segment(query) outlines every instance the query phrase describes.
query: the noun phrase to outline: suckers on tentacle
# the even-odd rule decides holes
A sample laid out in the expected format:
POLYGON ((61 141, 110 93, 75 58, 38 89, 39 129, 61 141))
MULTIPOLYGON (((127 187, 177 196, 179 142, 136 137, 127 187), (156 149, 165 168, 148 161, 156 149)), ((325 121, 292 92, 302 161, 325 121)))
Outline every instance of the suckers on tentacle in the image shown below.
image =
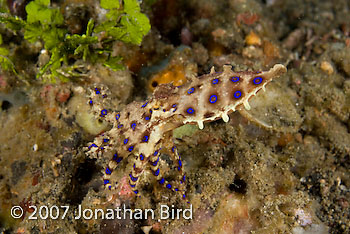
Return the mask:
POLYGON ((213 68, 209 74, 196 78, 182 86, 176 87, 171 84, 159 85, 156 89, 151 98, 144 102, 133 102, 129 104, 120 112, 104 108, 100 103, 107 103, 109 94, 102 88, 95 88, 92 92, 89 102, 94 113, 100 118, 113 124, 112 129, 97 137, 88 147, 88 154, 94 157, 98 157, 104 154, 110 157, 110 161, 104 170, 104 183, 107 189, 112 190, 116 188, 118 181, 116 174, 116 169, 119 163, 130 155, 136 155, 129 177, 129 183, 133 191, 138 194, 137 186, 141 176, 146 168, 150 168, 160 184, 175 192, 180 192, 185 198, 185 183, 186 179, 183 168, 183 163, 171 139, 173 129, 188 123, 193 124, 198 124, 199 128, 203 129, 204 123, 222 118, 225 122, 229 121, 229 114, 243 106, 249 111, 249 99, 266 86, 274 78, 286 72, 285 66, 278 64, 268 71, 260 72, 252 72, 248 71, 238 72, 231 71, 231 66, 224 65, 223 72, 216 73, 213 68), (179 172, 179 179, 169 183, 163 176, 159 167, 161 160, 159 156, 161 151, 166 150, 176 164, 176 168, 179 172))

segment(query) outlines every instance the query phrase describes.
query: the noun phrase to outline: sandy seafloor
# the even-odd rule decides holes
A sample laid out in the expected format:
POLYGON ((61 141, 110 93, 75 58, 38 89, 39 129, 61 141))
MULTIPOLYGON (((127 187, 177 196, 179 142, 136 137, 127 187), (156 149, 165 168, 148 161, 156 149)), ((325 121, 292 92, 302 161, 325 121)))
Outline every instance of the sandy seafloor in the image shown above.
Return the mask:
MULTIPOLYGON (((99 65, 83 64, 86 68, 84 80, 58 84, 43 84, 35 80, 36 59, 31 59, 38 49, 27 47, 20 68, 31 78, 29 87, 12 74, 2 71, 0 78, 0 233, 296 233, 350 233, 350 18, 350 2, 345 0, 330 1, 274 0, 261 1, 245 0, 159 0, 150 7, 143 4, 143 12, 150 18, 152 28, 140 47, 116 44, 115 51, 124 57, 128 70, 115 72, 99 65), (189 204, 155 182, 149 172, 140 178, 142 195, 139 199, 123 187, 112 196, 102 188, 103 160, 89 159, 83 149, 100 132, 110 127, 93 119, 88 109, 86 91, 96 83, 107 85, 113 94, 111 106, 121 110, 128 102, 145 100, 157 84, 186 77, 208 73, 213 65, 219 72, 224 64, 232 64, 234 70, 266 70, 277 63, 286 65, 288 72, 268 85, 265 93, 261 92, 251 100, 252 111, 231 113, 228 124, 220 120, 205 124, 203 131, 191 124, 175 130, 173 134, 187 174, 187 193, 189 204), (187 209, 191 203, 194 215, 191 220, 151 219, 75 219, 73 210, 79 208, 102 209, 122 207, 158 210, 161 204, 187 209), (71 206, 64 219, 28 219, 34 210, 30 206, 71 206), (20 205, 25 212, 24 218, 15 219, 10 216, 11 207, 20 205)), ((172 176, 172 161, 163 153, 161 160, 163 173, 172 176)), ((131 158, 119 167, 121 176, 129 174, 131 158)), ((84 1, 66 1, 74 9, 84 8, 84 1)), ((21 41, 15 40, 10 45, 12 49, 21 48, 21 41)), ((2 26, 1 33, 5 39, 11 34, 2 26)))

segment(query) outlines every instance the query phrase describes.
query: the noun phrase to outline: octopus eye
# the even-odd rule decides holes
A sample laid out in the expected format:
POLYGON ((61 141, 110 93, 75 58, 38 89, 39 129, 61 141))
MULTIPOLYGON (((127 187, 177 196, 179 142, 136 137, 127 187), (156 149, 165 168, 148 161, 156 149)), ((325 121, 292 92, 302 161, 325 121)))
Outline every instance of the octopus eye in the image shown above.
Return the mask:
POLYGON ((155 87, 154 88, 158 86, 158 82, 154 81, 153 81, 151 85, 153 86, 151 87, 155 87))

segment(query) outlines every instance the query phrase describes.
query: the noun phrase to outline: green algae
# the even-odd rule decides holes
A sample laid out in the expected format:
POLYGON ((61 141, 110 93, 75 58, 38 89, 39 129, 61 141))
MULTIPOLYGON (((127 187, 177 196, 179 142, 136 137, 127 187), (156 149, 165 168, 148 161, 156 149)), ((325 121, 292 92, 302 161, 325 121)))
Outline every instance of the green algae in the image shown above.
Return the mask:
MULTIPOLYGON (((120 70, 125 67, 121 64, 122 56, 112 55, 112 51, 111 44, 116 41, 133 44, 140 45, 143 38, 149 31, 151 27, 147 16, 140 12, 141 10, 138 0, 124 0, 122 6, 118 4, 110 4, 116 1, 101 1, 101 7, 109 11, 105 15, 105 20, 96 24, 92 18, 87 22, 85 34, 70 33, 67 27, 67 23, 62 13, 63 9, 51 5, 49 0, 35 0, 27 4, 25 8, 27 14, 25 20, 3 13, 0 16, 0 22, 5 23, 7 29, 15 30, 14 34, 20 35, 22 33, 25 40, 33 44, 43 44, 43 48, 49 53, 49 60, 43 65, 39 69, 36 75, 37 78, 43 78, 43 83, 55 83, 59 80, 65 82, 72 80, 77 73, 69 73, 70 68, 74 68, 68 60, 73 58, 76 62, 81 59, 85 62, 103 64, 113 70, 120 70)), ((0 62, 3 69, 10 70, 16 75, 20 77, 23 75, 18 73, 15 65, 8 56, 9 52, 5 47, 0 50, 0 62)), ((13 58, 15 60, 22 58, 13 58)))

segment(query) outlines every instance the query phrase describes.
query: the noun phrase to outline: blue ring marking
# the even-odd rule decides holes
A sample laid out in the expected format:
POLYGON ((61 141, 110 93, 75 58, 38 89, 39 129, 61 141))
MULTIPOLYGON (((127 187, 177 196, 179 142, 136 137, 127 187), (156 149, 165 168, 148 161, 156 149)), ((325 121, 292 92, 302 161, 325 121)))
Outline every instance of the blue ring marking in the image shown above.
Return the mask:
POLYGON ((107 115, 107 113, 108 113, 106 109, 102 109, 104 110, 101 110, 101 116, 107 115))
POLYGON ((90 99, 89 104, 92 105, 93 103, 92 99, 91 101, 90 99))
POLYGON ((142 141, 144 142, 148 142, 149 138, 149 136, 145 135, 142 141))
POLYGON ((129 181, 129 185, 133 188, 137 185, 132 185, 129 181))
POLYGON ((181 160, 178 160, 178 163, 180 167, 182 167, 182 163, 181 160))
POLYGON ((133 166, 134 170, 136 166, 134 162, 133 166))
POLYGON ((217 84, 219 81, 219 79, 215 78, 217 79, 214 79, 212 80, 212 84, 217 84))
POLYGON ((148 102, 144 103, 141 107, 143 108, 147 106, 148 102))
POLYGON ((159 182, 160 184, 164 184, 165 180, 163 177, 159 182))
POLYGON ((98 88, 95 88, 96 94, 101 94, 98 88))
POLYGON ((153 155, 156 156, 157 155, 159 151, 157 150, 156 150, 153 155))
POLYGON ((92 144, 87 148, 89 149, 93 147, 99 147, 97 145, 93 143, 94 144, 92 144))
POLYGON ((119 124, 117 127, 118 129, 124 126, 122 125, 124 124, 119 124))
POLYGON ((179 191, 179 189, 177 188, 175 188, 175 191, 179 191))
POLYGON ((103 138, 103 142, 105 142, 105 143, 109 141, 109 139, 105 138, 104 140, 103 138))
POLYGON ((229 79, 233 82, 238 82, 240 79, 240 77, 232 77, 229 79))
POLYGON ((150 108, 150 114, 152 114, 152 110, 150 108))
POLYGON ((112 172, 109 167, 106 167, 105 173, 108 175, 110 175, 112 172))
POLYGON ((165 108, 164 110, 163 108, 163 112, 166 112, 165 108))
POLYGON ((108 189, 111 190, 111 186, 112 185, 108 186, 108 189))
POLYGON ((131 126, 131 127, 134 131, 136 127, 136 123, 132 123, 131 126))
POLYGON ((182 170, 181 169, 181 167, 178 167, 178 171, 182 170))
POLYGON ((178 109, 176 108, 172 111, 174 112, 178 109))
POLYGON ((186 198, 186 196, 187 195, 183 194, 183 198, 186 198))
POLYGON ((215 103, 217 100, 217 95, 211 95, 209 99, 210 104, 211 103, 215 103))
POLYGON ((111 182, 107 179, 104 180, 104 185, 109 184, 111 182))
POLYGON ((242 96, 242 92, 238 90, 238 92, 237 90, 234 94, 234 97, 238 99, 239 98, 242 96))
POLYGON ((144 156, 141 152, 140 156, 140 160, 143 161, 144 160, 144 156))
POLYGON ((104 150, 104 147, 100 147, 101 150, 104 150))
POLYGON ((159 156, 156 161, 152 163, 150 163, 154 166, 156 166, 159 160, 159 156))
POLYGON ((135 190, 134 193, 137 194, 138 194, 138 190, 135 190))
POLYGON ((134 182, 136 182, 138 179, 138 177, 133 177, 131 173, 129 175, 131 180, 134 182))
POLYGON ((184 183, 186 178, 184 174, 182 181, 183 179, 184 183))
POLYGON ((116 120, 119 120, 120 116, 119 112, 117 115, 116 113, 116 120))
POLYGON ((120 163, 121 162, 123 158, 122 157, 118 157, 117 152, 115 155, 114 153, 113 160, 116 161, 118 163, 120 163))
POLYGON ((101 98, 106 98, 108 96, 105 94, 101 96, 103 97, 101 98))
POLYGON ((123 143, 126 144, 128 143, 128 139, 125 139, 123 143))
POLYGON ((134 146, 130 146, 128 149, 129 153, 130 151, 131 153, 134 148, 134 146))
POLYGON ((147 116, 146 115, 145 120, 149 121, 147 120, 150 120, 150 118, 151 117, 147 116))
POLYGON ((194 92, 194 88, 193 87, 191 88, 187 91, 188 94, 192 94, 194 92))
POLYGON ((172 107, 176 107, 177 105, 178 104, 173 104, 172 107))
POLYGON ((257 77, 255 78, 254 78, 253 82, 256 86, 257 85, 261 84, 263 80, 262 77, 257 77))
POLYGON ((173 146, 171 150, 172 150, 173 154, 175 151, 176 146, 173 146))
POLYGON ((158 176, 160 171, 159 167, 154 173, 155 176, 158 176))
POLYGON ((194 113, 194 109, 192 108, 188 108, 186 112, 189 114, 193 114, 194 113))
POLYGON ((167 184, 166 186, 169 190, 170 189, 172 188, 171 184, 167 184))

